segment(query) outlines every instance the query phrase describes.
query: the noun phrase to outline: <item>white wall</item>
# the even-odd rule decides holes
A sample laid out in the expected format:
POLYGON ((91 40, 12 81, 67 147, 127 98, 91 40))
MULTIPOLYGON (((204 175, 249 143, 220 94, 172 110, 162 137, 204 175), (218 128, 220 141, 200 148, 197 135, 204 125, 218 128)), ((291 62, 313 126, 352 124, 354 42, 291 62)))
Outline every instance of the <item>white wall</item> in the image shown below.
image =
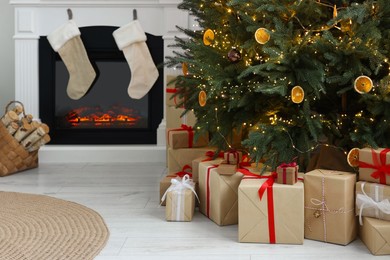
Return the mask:
POLYGON ((14 53, 14 44, 13 40, 14 30, 14 17, 13 6, 10 5, 8 1, 1 0, 0 3, 0 116, 2 115, 5 107, 9 101, 13 100, 15 96, 15 92, 14 53))

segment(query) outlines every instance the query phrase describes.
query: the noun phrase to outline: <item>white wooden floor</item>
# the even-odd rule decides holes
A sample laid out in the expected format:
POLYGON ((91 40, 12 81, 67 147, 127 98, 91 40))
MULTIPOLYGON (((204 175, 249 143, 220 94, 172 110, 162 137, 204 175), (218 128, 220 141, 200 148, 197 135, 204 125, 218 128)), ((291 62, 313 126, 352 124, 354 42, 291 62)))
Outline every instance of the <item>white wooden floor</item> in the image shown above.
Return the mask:
POLYGON ((0 190, 42 194, 76 202, 89 207, 100 213, 105 220, 110 231, 110 237, 107 245, 96 259, 101 260, 122 260, 136 259, 149 260, 153 259, 186 260, 202 259, 211 260, 248 260, 283 259, 390 259, 390 256, 374 257, 359 239, 347 246, 341 246, 308 240, 302 245, 286 245, 246 244, 237 242, 237 225, 220 227, 209 220, 197 211, 192 222, 165 222, 165 207, 159 207, 159 180, 165 173, 165 165, 151 164, 40 164, 39 168, 0 178, 0 190))

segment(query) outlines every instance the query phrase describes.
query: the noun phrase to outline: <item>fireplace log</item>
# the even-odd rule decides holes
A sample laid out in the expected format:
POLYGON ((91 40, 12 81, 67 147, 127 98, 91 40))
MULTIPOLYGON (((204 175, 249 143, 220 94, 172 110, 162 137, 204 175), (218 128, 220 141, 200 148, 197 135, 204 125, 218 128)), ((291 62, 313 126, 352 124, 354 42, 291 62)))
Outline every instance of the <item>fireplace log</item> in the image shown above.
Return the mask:
POLYGON ((12 122, 18 121, 19 120, 19 116, 15 112, 11 110, 12 111, 9 111, 5 114, 4 115, 1 119, 1 120, 5 127, 9 127, 7 126, 12 122))
POLYGON ((51 140, 49 135, 47 134, 46 134, 36 142, 30 146, 27 150, 30 152, 32 152, 39 149, 39 148, 47 143, 51 140))
POLYGON ((26 149, 30 148, 33 144, 43 137, 43 136, 49 132, 49 128, 46 124, 42 123, 40 126, 25 138, 21 141, 21 143, 26 149))
POLYGON ((20 142, 35 129, 33 127, 31 124, 22 124, 16 132, 15 131, 14 138, 19 142, 20 142))
POLYGON ((15 122, 11 122, 8 126, 7 129, 10 134, 13 135, 15 134, 19 127, 19 124, 15 122))

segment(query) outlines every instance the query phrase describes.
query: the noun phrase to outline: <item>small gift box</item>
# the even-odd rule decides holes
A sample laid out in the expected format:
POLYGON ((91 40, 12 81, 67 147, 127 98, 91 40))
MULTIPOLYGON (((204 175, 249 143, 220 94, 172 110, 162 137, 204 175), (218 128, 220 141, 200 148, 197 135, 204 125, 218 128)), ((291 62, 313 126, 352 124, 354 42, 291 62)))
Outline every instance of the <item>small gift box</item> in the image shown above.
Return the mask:
POLYGON ((224 152, 224 159, 227 164, 239 164, 242 160, 242 152, 234 150, 232 150, 224 152))
POLYGON ((239 172, 229 176, 217 174, 217 166, 211 161, 199 163, 199 186, 200 212, 202 213, 213 221, 218 225, 222 226, 236 224, 238 223, 238 198, 237 194, 239 185, 243 175, 239 172))
POLYGON ((355 193, 356 175, 352 173, 329 170, 318 169, 304 174, 305 206, 305 238, 343 245, 347 245, 356 238, 357 232, 357 219, 355 215, 355 204, 354 197, 355 193))
POLYGON ((238 228, 239 238, 239 242, 251 242, 276 244, 303 244, 304 238, 304 187, 303 182, 299 182, 293 185, 283 185, 274 183, 275 175, 267 175, 261 176, 254 174, 245 174, 238 189, 239 219, 238 228))
MULTIPOLYGON (((192 176, 191 170, 192 170, 190 166, 188 165, 184 165, 181 171, 174 173, 169 174, 163 178, 160 182, 160 201, 161 199, 171 184, 171 180, 175 178, 180 179, 187 175, 190 177, 192 176)), ((160 204, 163 206, 165 206, 165 200, 160 204)))
POLYGON ((390 222, 373 218, 367 217, 362 217, 362 224, 359 228, 359 236, 362 241, 367 247, 373 255, 390 255, 390 222))
POLYGON ((372 217, 375 218, 390 221, 390 186, 374 183, 369 183, 360 181, 356 183, 356 214, 359 215, 359 221, 362 226, 362 216, 372 217))
POLYGON ((185 175, 181 180, 175 178, 171 180, 171 184, 163 196, 161 200, 164 201, 166 197, 166 220, 171 221, 191 221, 193 217, 194 213, 195 203, 195 196, 197 197, 195 190, 195 185, 188 175, 185 175))
POLYGON ((381 148, 376 150, 369 148, 359 149, 359 180, 364 181, 373 182, 383 184, 390 185, 390 149, 386 148, 386 149, 381 148))
POLYGON ((167 142, 170 148, 174 149, 200 147, 207 146, 209 141, 207 133, 200 136, 196 139, 194 139, 195 132, 191 126, 188 126, 182 123, 181 128, 172 129, 168 129, 167 132, 167 142))
POLYGON ((227 162, 222 162, 217 168, 217 170, 218 174, 223 175, 234 175, 237 171, 238 168, 237 165, 229 164, 225 163, 227 162))
POLYGON ((297 182, 298 174, 298 165, 294 162, 288 164, 284 163, 276 168, 277 176, 276 183, 281 184, 287 184, 292 185, 296 183, 297 182))

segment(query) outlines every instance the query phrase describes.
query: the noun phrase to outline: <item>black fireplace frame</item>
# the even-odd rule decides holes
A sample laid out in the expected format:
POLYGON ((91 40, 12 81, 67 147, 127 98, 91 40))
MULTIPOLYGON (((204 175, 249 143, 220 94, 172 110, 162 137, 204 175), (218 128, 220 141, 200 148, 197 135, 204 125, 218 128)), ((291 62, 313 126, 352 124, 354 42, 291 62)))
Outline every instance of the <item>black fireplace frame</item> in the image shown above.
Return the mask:
MULTIPOLYGON (((106 128, 76 129, 72 128, 68 129, 60 129, 55 126, 55 81, 56 61, 61 60, 60 56, 51 47, 46 36, 41 36, 39 40, 39 114, 41 121, 47 124, 50 128, 51 144, 157 144, 157 129, 163 117, 163 58, 163 41, 162 36, 157 36, 146 33, 147 39, 146 43, 148 47, 154 62, 158 66, 159 76, 154 85, 147 95, 149 99, 148 118, 148 127, 140 129, 134 128, 106 128)), ((109 26, 80 27, 81 38, 88 53, 99 53, 99 59, 104 59, 127 62, 122 52, 118 49, 112 34, 119 27, 109 26)))

